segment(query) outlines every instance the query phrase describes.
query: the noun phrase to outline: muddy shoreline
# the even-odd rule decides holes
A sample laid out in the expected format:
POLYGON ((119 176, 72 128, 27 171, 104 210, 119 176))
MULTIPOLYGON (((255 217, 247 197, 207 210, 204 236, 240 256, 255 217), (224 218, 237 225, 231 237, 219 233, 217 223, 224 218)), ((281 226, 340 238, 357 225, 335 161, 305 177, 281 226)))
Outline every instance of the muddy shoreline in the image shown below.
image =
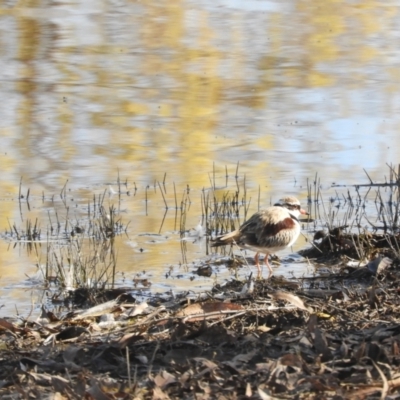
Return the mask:
POLYGON ((60 321, 51 313, 43 314, 39 321, 10 322, 4 319, 0 320, 1 344, 0 395, 2 399, 55 398, 64 399, 132 399, 265 398, 320 398, 333 399, 398 398, 400 383, 400 346, 399 291, 397 283, 399 278, 399 259, 395 260, 383 270, 375 274, 366 266, 344 268, 349 256, 341 255, 334 271, 310 278, 287 280, 276 275, 267 280, 231 281, 223 287, 216 286, 208 293, 196 295, 156 296, 146 303, 139 303, 123 290, 114 293, 115 298, 88 309, 71 313, 60 321))

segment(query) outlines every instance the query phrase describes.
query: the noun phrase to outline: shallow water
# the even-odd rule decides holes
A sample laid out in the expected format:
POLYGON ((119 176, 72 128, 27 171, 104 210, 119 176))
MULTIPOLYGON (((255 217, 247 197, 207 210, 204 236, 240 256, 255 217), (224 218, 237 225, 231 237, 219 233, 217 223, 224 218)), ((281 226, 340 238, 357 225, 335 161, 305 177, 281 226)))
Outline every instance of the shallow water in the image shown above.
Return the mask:
MULTIPOLYGON (((3 233, 11 225, 23 226, 27 218, 39 218, 42 229, 46 229, 52 196, 57 197, 67 181, 68 204, 72 212, 92 200, 93 193, 102 194, 110 183, 115 189, 118 177, 127 182, 131 195, 122 197, 121 208, 124 219, 131 221, 128 238, 118 238, 118 267, 131 279, 139 271, 147 270, 153 282, 153 289, 196 287, 209 288, 216 279, 226 279, 230 273, 222 271, 218 278, 188 280, 192 263, 207 256, 204 240, 188 244, 186 256, 189 266, 183 268, 179 233, 175 220, 173 188, 175 183, 178 200, 189 184, 192 204, 185 227, 196 227, 201 216, 201 190, 211 186, 215 169, 216 186, 224 186, 226 166, 232 186, 238 161, 241 178, 245 175, 251 212, 257 210, 260 189, 260 203, 268 205, 286 194, 295 194, 305 203, 308 178, 311 183, 318 172, 324 199, 336 194, 330 184, 356 184, 368 182, 364 168, 373 179, 383 181, 388 174, 387 163, 397 164, 399 157, 400 98, 398 66, 400 59, 398 40, 399 1, 366 4, 326 2, 322 5, 303 1, 280 2, 268 1, 127 2, 116 0, 102 3, 92 1, 37 3, 28 7, 10 2, 3 3, 0 15, 0 63, 2 72, 0 133, 1 137, 0 228, 3 233), (145 235, 159 233, 165 206, 156 182, 166 182, 169 209, 158 241, 145 235), (22 176, 22 194, 30 189, 31 212, 22 201, 22 218, 17 197, 22 176), (171 266, 180 278, 164 279, 171 266), (148 185, 148 198, 146 214, 145 192, 148 185)), ((20 289, 33 286, 25 277, 36 273, 37 258, 18 247, 0 240, 1 316, 15 312, 15 305, 25 314, 31 302, 30 293, 20 289)), ((289 264, 280 271, 306 269, 306 264, 289 264)), ((304 239, 299 239, 294 251, 306 246, 304 239)))

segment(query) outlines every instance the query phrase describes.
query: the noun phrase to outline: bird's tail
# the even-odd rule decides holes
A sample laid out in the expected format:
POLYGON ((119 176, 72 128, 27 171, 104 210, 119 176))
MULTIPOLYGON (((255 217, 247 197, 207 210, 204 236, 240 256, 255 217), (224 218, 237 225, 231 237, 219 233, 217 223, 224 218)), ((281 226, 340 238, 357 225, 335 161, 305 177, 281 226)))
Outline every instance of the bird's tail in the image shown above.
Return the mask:
POLYGON ((237 239, 237 237, 239 232, 238 231, 234 231, 220 236, 218 236, 211 240, 211 247, 216 247, 223 246, 234 243, 237 239))

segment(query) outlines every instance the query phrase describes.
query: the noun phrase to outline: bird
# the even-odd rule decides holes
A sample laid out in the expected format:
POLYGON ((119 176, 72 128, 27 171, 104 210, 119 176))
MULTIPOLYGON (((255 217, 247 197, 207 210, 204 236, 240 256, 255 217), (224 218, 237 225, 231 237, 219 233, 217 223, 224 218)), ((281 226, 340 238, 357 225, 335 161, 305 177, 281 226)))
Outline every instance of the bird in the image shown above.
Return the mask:
POLYGON ((211 240, 211 247, 216 247, 231 244, 237 244, 240 248, 251 250, 256 252, 254 259, 258 270, 258 278, 262 278, 262 270, 259 260, 260 252, 265 254, 264 261, 269 270, 269 277, 272 273, 272 269, 268 261, 269 255, 293 245, 299 236, 301 228, 298 217, 302 214, 309 215, 308 212, 301 208, 299 200, 292 196, 288 196, 281 199, 275 205, 259 211, 254 214, 239 227, 238 229, 226 234, 218 236, 211 240))

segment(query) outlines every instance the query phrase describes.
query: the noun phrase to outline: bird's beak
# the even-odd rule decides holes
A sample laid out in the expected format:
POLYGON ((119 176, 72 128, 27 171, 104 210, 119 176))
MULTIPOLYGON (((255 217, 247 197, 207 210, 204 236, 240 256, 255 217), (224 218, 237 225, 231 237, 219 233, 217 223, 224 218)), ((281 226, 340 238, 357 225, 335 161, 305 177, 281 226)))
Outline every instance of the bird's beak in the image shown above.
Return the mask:
POLYGON ((308 212, 303 209, 300 209, 300 214, 306 215, 310 215, 308 212))

